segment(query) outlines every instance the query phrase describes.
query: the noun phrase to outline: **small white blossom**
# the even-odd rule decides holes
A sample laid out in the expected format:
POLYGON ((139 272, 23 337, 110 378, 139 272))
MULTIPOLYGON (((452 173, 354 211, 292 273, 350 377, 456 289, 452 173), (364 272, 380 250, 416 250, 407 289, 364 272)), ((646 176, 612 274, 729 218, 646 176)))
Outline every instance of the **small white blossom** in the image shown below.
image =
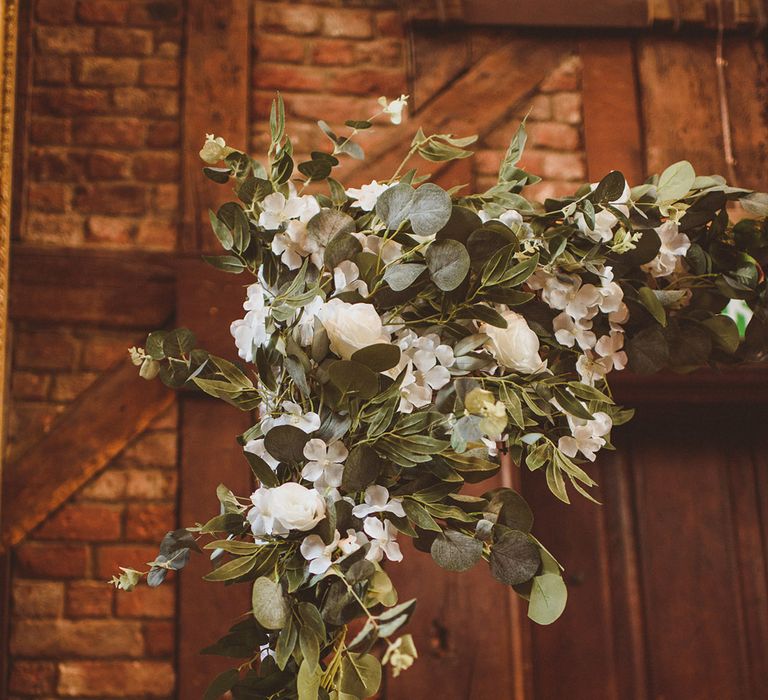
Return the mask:
POLYGON ((595 333, 591 331, 592 326, 592 322, 588 320, 582 320, 576 321, 565 312, 563 312, 553 319, 553 328, 555 332, 555 337, 558 342, 567 347, 573 347, 576 342, 582 350, 593 348, 597 340, 595 333))
POLYGON ((337 487, 341 485, 343 470, 343 464, 348 455, 348 451, 342 442, 337 441, 328 446, 323 440, 315 438, 308 441, 304 448, 303 453, 308 461, 302 471, 302 477, 313 482, 316 488, 331 487, 337 487))
POLYGON ((351 206, 356 207, 364 211, 372 211, 375 207, 378 197, 392 185, 381 184, 374 180, 373 181, 358 188, 349 188, 344 192, 354 200, 351 206))
POLYGON ((572 435, 561 437, 558 442, 558 449, 572 459, 580 451, 590 462, 595 460, 596 454, 606 443, 604 436, 610 432, 612 425, 611 419, 605 412, 595 412, 593 420, 586 421, 568 416, 572 435))
POLYGON ((254 348, 267 344, 269 337, 266 324, 269 312, 268 306, 266 305, 264 291, 259 282, 249 285, 247 292, 247 298, 242 307, 247 311, 243 319, 233 321, 230 327, 230 332, 234 339, 240 357, 247 362, 253 362, 254 348))
POLYGON ((272 252, 281 257, 282 262, 291 270, 300 269, 305 257, 312 256, 313 262, 317 263, 315 257, 320 249, 319 243, 308 235, 306 223, 295 219, 288 222, 284 231, 276 233, 271 244, 272 252))
POLYGON ((280 462, 272 456, 266 449, 264 438, 249 440, 244 447, 244 451, 256 455, 266 462, 269 467, 274 471, 276 470, 280 462))
POLYGON ((378 99, 378 103, 383 107, 382 112, 390 116, 390 121, 394 124, 400 124, 402 121, 402 113, 407 104, 408 96, 406 95, 402 95, 399 97, 389 102, 385 96, 383 96, 378 99))
POLYGON ((321 296, 315 296, 310 302, 297 311, 293 318, 298 320, 294 326, 295 338, 302 347, 306 347, 312 344, 315 330, 315 321, 325 302, 321 296))
POLYGON ((358 550, 363 546, 368 543, 368 539, 364 532, 351 529, 347 529, 347 536, 339 541, 338 546, 339 548, 345 556, 353 553, 358 550))
POLYGON ((661 241, 661 246, 656 258, 641 267, 648 272, 655 278, 666 277, 674 273, 681 258, 685 256, 690 247, 691 243, 687 235, 679 231, 678 224, 672 221, 667 221, 655 230, 661 241))
POLYGON ((609 335, 603 336, 598 340, 595 346, 595 351, 599 355, 609 368, 620 370, 625 369, 628 359, 626 353, 623 349, 624 341, 624 334, 621 332, 611 331, 609 335))
POLYGON ((206 140, 202 148, 199 153, 200 158, 205 162, 213 166, 218 163, 235 150, 226 146, 225 140, 221 137, 215 137, 214 134, 206 134, 206 140))
POLYGON ((380 258, 385 264, 389 264, 402 257, 402 245, 393 239, 387 239, 375 234, 366 234, 359 232, 352 233, 360 242, 363 247, 363 252, 368 252, 373 254, 380 258))
POLYGON ((370 549, 365 559, 376 562, 381 561, 385 555, 388 560, 397 562, 402 561, 403 556, 398 543, 396 542, 397 530, 393 524, 387 520, 382 521, 375 517, 367 517, 364 522, 364 531, 370 538, 370 549))
POLYGON ((259 225, 268 230, 277 230, 284 223, 295 218, 306 224, 315 214, 320 212, 320 207, 316 199, 310 195, 297 196, 294 185, 290 183, 288 197, 279 192, 275 192, 268 195, 261 202, 262 211, 259 217, 259 225))
POLYGON ((365 282, 359 278, 360 273, 357 265, 353 262, 349 260, 344 260, 337 265, 334 269, 334 286, 337 294, 352 291, 357 291, 360 295, 364 297, 368 295, 368 288, 365 282))
POLYGON ((290 401, 284 401, 281 406, 284 413, 275 418, 270 416, 267 417, 261 422, 262 430, 265 434, 274 427, 285 425, 291 425, 298 428, 307 433, 311 433, 319 429, 321 422, 319 415, 315 412, 311 412, 304 413, 300 405, 290 401))
POLYGON ((398 517, 405 517, 405 512, 403 508, 401 499, 389 499, 389 492, 385 487, 378 485, 371 485, 366 490, 363 504, 356 505, 352 511, 353 516, 360 518, 364 518, 374 513, 379 513, 388 512, 398 517))
POLYGON ((308 571, 314 575, 320 575, 325 573, 329 569, 332 564, 332 557, 338 548, 340 540, 340 535, 338 531, 335 531, 333 541, 327 546, 319 535, 309 535, 305 537, 300 546, 300 551, 305 560, 309 561, 308 571))
POLYGON ((607 360, 601 357, 596 357, 591 351, 587 350, 584 354, 579 357, 576 363, 576 369, 582 382, 589 386, 594 386, 596 381, 604 379, 612 367, 612 360, 607 360))

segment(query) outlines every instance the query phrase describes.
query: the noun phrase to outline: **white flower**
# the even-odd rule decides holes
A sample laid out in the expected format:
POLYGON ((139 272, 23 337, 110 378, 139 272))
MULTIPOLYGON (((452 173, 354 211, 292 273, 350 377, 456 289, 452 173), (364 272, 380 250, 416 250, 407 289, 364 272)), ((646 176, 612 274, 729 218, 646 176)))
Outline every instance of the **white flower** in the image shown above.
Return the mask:
POLYGON ((338 531, 335 531, 333 541, 327 546, 319 535, 309 535, 305 537, 300 546, 300 551, 305 560, 309 561, 308 571, 314 575, 319 575, 325 573, 332 564, 332 556, 338 548, 340 540, 340 535, 338 531))
POLYGON ((339 541, 338 546, 339 548, 345 556, 353 553, 358 550, 363 546, 368 543, 368 539, 364 533, 360 531, 357 532, 353 529, 347 529, 347 537, 339 541))
POLYGON ((265 444, 265 440, 262 438, 249 440, 244 447, 244 451, 256 455, 266 462, 271 469, 275 472, 280 462, 272 456, 266 449, 265 444))
POLYGON ((593 420, 585 421, 568 416, 571 426, 572 436, 562 436, 558 442, 558 449, 569 457, 575 457, 579 450, 589 461, 595 461, 596 454, 606 443, 604 436, 610 432, 612 425, 611 418, 603 412, 595 412, 593 420))
POLYGON ((661 246, 656 258, 641 267, 656 278, 668 276, 675 272, 679 259, 685 256, 690 246, 690 240, 685 233, 679 232, 678 224, 672 221, 667 221, 655 230, 661 241, 661 246))
POLYGON ((311 433, 319 429, 321 422, 319 415, 312 411, 304 413, 300 405, 290 401, 285 401, 281 404, 284 413, 276 418, 269 416, 262 421, 262 431, 266 434, 274 427, 285 425, 291 425, 300 429, 306 433, 311 433))
POLYGON ((552 274, 540 269, 530 277, 527 283, 532 290, 542 289, 542 300, 551 308, 557 310, 564 310, 570 301, 577 292, 581 284, 581 280, 578 275, 552 274))
POLYGON ((402 256, 402 245, 391 239, 387 239, 375 234, 366 234, 359 232, 352 233, 360 242, 363 247, 363 252, 368 252, 377 256, 386 264, 393 262, 402 256))
POLYGON ((595 334, 591 330, 592 322, 588 320, 583 320, 575 321, 565 312, 563 312, 553 319, 553 328, 555 332, 555 337, 558 342, 567 347, 573 347, 576 342, 582 350, 591 349, 595 344, 597 339, 595 334))
POLYGON ((399 389, 400 399, 398 411, 402 413, 411 413, 414 408, 418 408, 431 404, 433 393, 432 387, 428 386, 424 379, 423 373, 414 373, 410 367, 404 376, 399 389))
POLYGON ((348 451, 342 442, 338 441, 328 445, 322 440, 316 438, 308 441, 303 450, 303 454, 308 461, 302 471, 302 477, 313 482, 316 488, 331 487, 337 487, 341 485, 343 470, 343 463, 348 455, 348 451))
POLYGON ((604 358, 595 358, 594 354, 586 350, 585 354, 580 356, 576 363, 576 369, 579 374, 581 381, 588 386, 594 386, 595 382, 604 378, 611 369, 612 364, 612 360, 608 361, 604 358))
POLYGON ((245 318, 233 321, 230 327, 230 332, 234 339, 240 357, 247 362, 253 361, 253 352, 255 347, 268 344, 269 336, 266 326, 269 309, 265 302, 264 290, 259 282, 249 285, 247 292, 247 298, 242 307, 247 311, 245 318))
POLYGON ((297 311, 293 318, 298 320, 295 325, 294 330, 296 339, 299 344, 304 347, 311 345, 314 336, 315 324, 315 320, 320 310, 324 305, 325 302, 321 296, 315 296, 310 302, 297 311))
POLYGON ((367 517, 364 522, 364 531, 371 539, 371 544, 370 549, 365 558, 375 562, 381 561, 385 555, 388 560, 397 562, 402 561, 403 556, 398 543, 396 542, 397 530, 389 520, 382 521, 374 517, 367 517))
POLYGON ((599 289, 591 284, 583 284, 571 297, 565 307, 565 311, 577 322, 586 319, 592 319, 598 312, 599 305, 602 301, 602 297, 599 289))
POLYGON ((381 319, 373 305, 364 303, 349 304, 338 299, 332 299, 323 306, 318 315, 320 320, 328 334, 330 342, 330 349, 338 356, 346 360, 350 359, 353 353, 362 348, 379 343, 386 343, 390 341, 389 335, 384 331, 381 319))
POLYGON ((624 343, 624 334, 621 332, 611 331, 609 335, 600 337, 595 346, 595 351, 602 359, 606 364, 604 365, 610 369, 621 370, 625 368, 628 360, 626 353, 622 350, 624 343))
POLYGON ((306 223, 316 214, 320 212, 320 207, 316 199, 310 195, 297 196, 294 184, 289 182, 289 194, 287 198, 281 192, 275 192, 266 196, 261 203, 262 212, 259 217, 259 225, 268 230, 276 230, 285 222, 294 219, 306 223))
POLYGON ((378 197, 392 185, 380 184, 375 180, 367 184, 363 185, 359 188, 349 188, 344 192, 350 197, 355 199, 351 206, 359 208, 365 211, 372 211, 375 207, 378 197))
POLYGON ((541 370, 546 366, 538 354, 540 345, 537 335, 531 330, 523 316, 511 310, 507 310, 500 313, 507 323, 508 328, 504 329, 482 323, 480 330, 488 336, 486 347, 493 355, 497 362, 506 368, 525 373, 533 373, 541 370))
POLYGON ((235 150, 226 146, 225 140, 221 137, 216 137, 212 134, 206 134, 206 140, 202 148, 199 153, 200 158, 205 162, 209 164, 214 165, 218 163, 235 150))
POLYGON ((343 260, 334 270, 334 286, 337 294, 350 291, 356 291, 362 296, 368 296, 368 288, 365 282, 359 278, 359 268, 355 263, 349 260, 343 260))
POLYGON ((382 112, 389 115, 390 119, 393 124, 400 124, 402 120, 402 113, 407 104, 408 96, 406 95, 402 95, 399 97, 389 102, 385 96, 383 96, 378 99, 378 103, 383 107, 382 112))
POLYGON ((258 538, 264 535, 282 536, 288 534, 290 530, 308 531, 315 527, 325 516, 325 501, 316 490, 307 488, 295 482, 288 482, 274 488, 261 487, 252 494, 251 499, 253 506, 247 515, 254 536, 258 538))
MULTIPOLYGON (((271 244, 272 252, 281 257, 282 262, 291 270, 298 269, 303 263, 305 257, 312 256, 313 262, 317 265, 315 256, 319 251, 319 244, 307 234, 307 224, 299 220, 289 220, 284 231, 276 233, 271 244)), ((318 267, 323 266, 321 262, 318 267)))
POLYGON ((405 512, 403 508, 401 499, 395 499, 389 500, 389 492, 385 487, 378 485, 371 485, 366 490, 363 504, 356 505, 352 511, 353 516, 363 518, 374 513, 388 512, 398 517, 405 517, 405 512))
MULTIPOLYGON (((596 242, 609 242, 613 237, 613 228, 619 219, 610 211, 606 209, 601 209, 595 212, 594 229, 590 229, 582 212, 575 213, 574 218, 579 228, 585 236, 596 242)), ((631 196, 631 191, 625 180, 623 191, 619 198, 613 201, 609 202, 609 205, 626 216, 630 215, 628 206, 631 196)), ((590 186, 593 191, 597 188, 598 183, 592 183, 590 186)))

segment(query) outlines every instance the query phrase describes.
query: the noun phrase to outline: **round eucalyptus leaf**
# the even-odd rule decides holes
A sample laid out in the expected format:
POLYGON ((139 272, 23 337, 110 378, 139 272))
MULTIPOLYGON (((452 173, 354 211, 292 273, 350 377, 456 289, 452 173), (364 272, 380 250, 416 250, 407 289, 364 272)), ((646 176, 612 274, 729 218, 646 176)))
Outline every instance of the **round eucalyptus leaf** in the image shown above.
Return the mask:
POLYGON ((311 218, 307 224, 307 233, 311 237, 322 247, 326 247, 331 242, 333 238, 342 233, 350 233, 355 231, 355 221, 349 215, 334 209, 324 208, 317 214, 311 218))
POLYGON ((285 625, 288 614, 288 607, 285 601, 281 585, 267 577, 260 577, 254 581, 252 592, 252 607, 253 615, 262 627, 271 630, 281 629, 285 625))
POLYGON ((681 161, 671 165, 663 171, 659 178, 657 189, 657 198, 659 202, 670 201, 674 201, 683 198, 692 188, 696 178, 695 171, 690 162, 686 161, 681 161))
POLYGON ((390 230, 396 229, 405 221, 409 218, 415 194, 415 190, 409 185, 405 183, 401 183, 390 187, 386 190, 378 197, 375 209, 377 216, 382 219, 390 230))
POLYGON ((385 343, 380 343, 360 349, 351 356, 351 360, 363 364, 375 372, 383 372, 397 366, 400 360, 401 354, 400 348, 396 345, 385 343))
POLYGON ((528 611, 528 617, 538 624, 545 625, 551 624, 559 618, 566 607, 567 599, 567 588, 561 576, 555 573, 547 573, 536 577, 532 581, 528 611))
POLYGON ((496 580, 511 586, 517 585, 529 580, 536 574, 541 560, 538 548, 527 534, 519 530, 510 530, 504 529, 503 533, 491 548, 490 565, 491 573, 496 580))
POLYGON ((359 654, 352 651, 344 655, 341 666, 340 687, 342 693, 355 698, 367 698, 375 695, 379 688, 381 681, 382 671, 380 662, 376 657, 370 654, 359 654))
POLYGON ((384 273, 384 279, 393 291, 403 291, 416 281, 421 274, 427 267, 420 263, 405 263, 392 266, 384 273))
POLYGON ((339 264, 345 260, 352 260, 358 253, 362 252, 362 246, 359 240, 349 233, 342 231, 334 236, 326 247, 324 255, 324 264, 329 270, 333 271, 339 264))
POLYGON ((417 189, 413 198, 410 213, 410 219, 413 231, 417 236, 432 236, 442 229, 449 221, 452 211, 452 204, 450 196, 445 190, 432 183, 426 183, 417 189))
POLYGON ((478 215, 469 208, 453 204, 450 217, 447 223, 436 233, 436 240, 449 239, 457 240, 462 243, 466 242, 471 233, 482 226, 482 221, 478 215))
POLYGON ((351 450, 345 462, 341 486, 344 491, 350 493, 362 491, 376 480, 382 468, 381 460, 375 450, 367 445, 356 445, 351 450))
POLYGON ((483 546, 481 541, 457 531, 446 531, 443 535, 435 538, 431 546, 431 554, 434 560, 444 569, 459 572, 468 570, 476 564, 482 556, 483 546))
POLYGON ((275 426, 266 434, 264 445, 268 453, 278 460, 284 462, 296 462, 303 459, 303 451, 304 447, 310 438, 307 433, 295 426, 289 425, 275 426))
POLYGON ((426 252, 425 257, 431 278, 437 287, 443 291, 450 291, 457 288, 467 276, 470 268, 470 256, 464 245, 454 240, 446 239, 440 241, 436 241, 429 246, 426 252))
POLYGON ((670 356, 670 347, 660 326, 654 325, 640 331, 633 337, 629 341, 626 348, 628 359, 628 365, 632 371, 638 374, 652 374, 664 368, 669 364, 670 356))
POLYGON ((378 377, 370 368, 358 362, 343 360, 332 363, 329 372, 329 377, 331 381, 343 394, 354 393, 365 399, 371 398, 378 392, 378 377))

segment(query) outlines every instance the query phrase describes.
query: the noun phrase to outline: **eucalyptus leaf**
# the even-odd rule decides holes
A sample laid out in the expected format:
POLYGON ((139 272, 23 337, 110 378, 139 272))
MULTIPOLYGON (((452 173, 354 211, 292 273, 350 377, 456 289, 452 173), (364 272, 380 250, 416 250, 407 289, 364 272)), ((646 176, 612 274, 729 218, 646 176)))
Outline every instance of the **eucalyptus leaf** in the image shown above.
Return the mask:
POLYGON ((253 615, 262 627, 271 630, 281 629, 286 623, 289 612, 280 584, 267 577, 260 577, 253 582, 252 593, 252 607, 253 615))
POLYGON ((501 536, 496 540, 491 549, 490 562, 491 573, 496 580, 511 586, 521 584, 531 579, 535 574, 541 561, 538 549, 527 533, 517 530, 505 530, 501 536))
POLYGON ((465 280, 470 268, 470 257, 466 247, 457 241, 448 239, 433 242, 428 248, 425 257, 430 276, 437 287, 443 291, 451 291, 459 286, 465 280))
POLYGON ((470 569, 482 558, 483 546, 481 541, 457 531, 450 530, 434 539, 431 548, 432 558, 442 567, 450 571, 465 571, 470 569))

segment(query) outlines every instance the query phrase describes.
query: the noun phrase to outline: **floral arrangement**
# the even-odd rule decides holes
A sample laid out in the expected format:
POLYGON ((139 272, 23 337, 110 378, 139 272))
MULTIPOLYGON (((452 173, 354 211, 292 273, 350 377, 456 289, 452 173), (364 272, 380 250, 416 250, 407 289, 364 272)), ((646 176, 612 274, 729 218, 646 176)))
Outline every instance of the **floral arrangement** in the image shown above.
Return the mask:
POLYGON ((768 331, 765 279, 761 265, 768 249, 768 196, 729 186, 719 176, 699 176, 683 161, 631 189, 618 171, 564 199, 531 203, 520 192, 540 179, 518 167, 527 136, 521 124, 502 161, 497 184, 480 195, 445 190, 408 165, 416 156, 433 163, 468 157, 474 139, 418 132, 399 169, 385 180, 347 189, 331 175, 341 156, 364 157, 356 137, 383 116, 398 124, 407 98, 401 95, 369 119, 346 122, 350 135, 339 136, 324 122, 317 122, 332 146, 295 166, 281 99, 272 103, 270 149, 263 163, 209 135, 201 152, 208 178, 233 185, 237 199, 210 213, 211 226, 225 253, 206 260, 221 270, 250 277, 241 318, 230 325, 242 366, 199 350, 189 329, 151 332, 143 349, 130 350, 141 375, 175 387, 194 387, 259 417, 238 439, 259 487, 251 494, 234 494, 223 484, 216 491, 222 509, 206 522, 167 534, 147 572, 124 568, 114 584, 129 591, 145 576, 150 587, 185 565, 192 551, 207 550, 213 563, 207 581, 246 584, 252 588, 252 611, 203 652, 242 660, 214 680, 205 697, 214 699, 229 690, 235 698, 363 699, 377 693, 385 664, 397 675, 418 657, 412 638, 402 633, 416 601, 400 601, 382 563, 403 560, 398 538, 407 537, 445 569, 459 572, 486 561, 492 576, 527 600, 530 619, 549 625, 564 611, 567 595, 560 563, 533 534, 533 514, 523 497, 510 488, 492 488, 481 496, 465 494, 463 485, 487 480, 499 473, 499 453, 508 453, 515 464, 540 474, 555 497, 568 503, 571 490, 591 500, 589 466, 601 449, 611 449, 611 430, 633 414, 613 402, 607 375, 627 367, 640 374, 762 359, 768 331), (734 322, 720 311, 733 299, 746 303, 754 314, 743 338, 734 322), (752 217, 731 223, 727 207, 738 205, 752 217))

